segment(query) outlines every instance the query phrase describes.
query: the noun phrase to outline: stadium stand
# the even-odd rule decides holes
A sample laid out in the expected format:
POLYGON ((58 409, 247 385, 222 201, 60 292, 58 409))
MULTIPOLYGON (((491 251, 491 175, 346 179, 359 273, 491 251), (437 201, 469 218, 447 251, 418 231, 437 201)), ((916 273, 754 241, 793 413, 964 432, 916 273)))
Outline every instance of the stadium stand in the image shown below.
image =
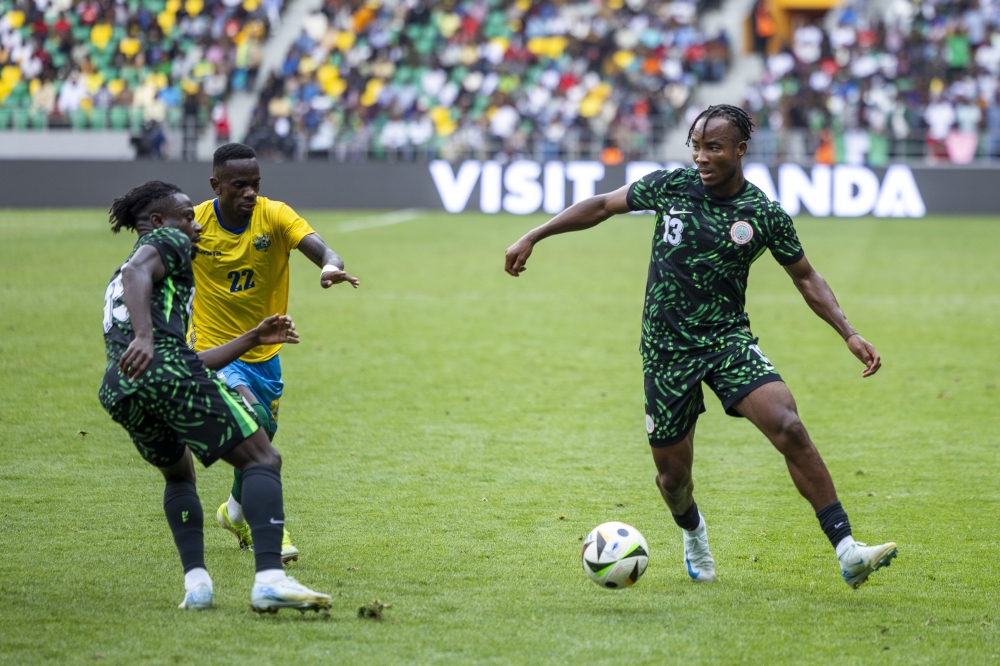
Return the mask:
POLYGON ((548 158, 600 157, 610 164, 646 155, 683 114, 699 81, 719 81, 726 72, 731 50, 725 33, 709 37, 698 28, 698 15, 710 7, 707 3, 682 0, 666 4, 647 0, 589 0, 582 2, 510 0, 453 0, 368 3, 346 0, 327 0, 320 10, 308 17, 280 72, 265 84, 246 140, 262 154, 291 159, 305 157, 344 160, 438 156, 453 159, 503 154, 548 158))
POLYGON ((864 164, 881 167, 890 162, 917 161, 964 163, 1000 159, 1000 98, 997 91, 1000 72, 1000 4, 995 0, 949 0, 935 3, 912 0, 892 0, 867 13, 851 4, 829 13, 824 20, 804 21, 791 32, 789 43, 765 44, 776 39, 761 2, 755 10, 754 37, 758 50, 768 52, 763 80, 749 88, 745 108, 754 112, 758 129, 751 147, 755 158, 770 163, 787 160, 802 162, 864 164))
POLYGON ((201 129, 211 120, 225 128, 226 111, 222 103, 230 91, 251 88, 259 64, 261 44, 279 18, 283 0, 158 0, 0 0, 0 131, 67 127, 75 130, 132 129, 139 154, 156 156, 163 149, 163 126, 201 129))

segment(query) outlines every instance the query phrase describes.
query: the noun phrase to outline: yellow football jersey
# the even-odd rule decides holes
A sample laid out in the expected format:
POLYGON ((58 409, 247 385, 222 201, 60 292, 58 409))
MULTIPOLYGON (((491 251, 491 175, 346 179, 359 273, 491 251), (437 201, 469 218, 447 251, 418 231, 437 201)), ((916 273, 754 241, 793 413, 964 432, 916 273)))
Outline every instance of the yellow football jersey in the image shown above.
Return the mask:
MULTIPOLYGON (((224 344, 255 327, 267 316, 287 313, 289 281, 289 254, 305 236, 314 232, 310 225, 286 204, 258 196, 250 222, 241 233, 233 233, 220 224, 214 199, 195 206, 195 219, 203 228, 197 255, 192 263, 195 280, 195 293, 189 339, 190 346, 199 351, 224 344)), ((256 347, 240 359, 249 362, 262 362, 274 357, 280 350, 281 344, 256 347)))

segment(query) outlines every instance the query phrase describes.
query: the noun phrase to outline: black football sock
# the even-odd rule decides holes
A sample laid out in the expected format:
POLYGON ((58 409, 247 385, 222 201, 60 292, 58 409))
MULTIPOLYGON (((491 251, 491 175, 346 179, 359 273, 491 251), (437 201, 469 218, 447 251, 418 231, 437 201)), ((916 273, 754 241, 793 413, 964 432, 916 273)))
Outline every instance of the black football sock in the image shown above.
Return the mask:
POLYGON ((164 510, 178 550, 185 573, 197 568, 205 568, 204 557, 203 512, 194 482, 186 481, 167 481, 164 492, 164 510))
POLYGON ((236 502, 242 505, 242 475, 239 469, 234 468, 234 477, 231 489, 231 495, 236 502))
POLYGON ((700 523, 700 514, 696 502, 692 501, 692 503, 688 510, 681 514, 672 514, 677 525, 688 531, 693 531, 697 529, 700 523))
POLYGON ((852 533, 848 517, 842 506, 840 501, 836 501, 816 512, 816 516, 820 523, 821 527, 834 548, 846 537, 852 536, 852 533))
MULTIPOLYGON (((269 428, 270 420, 270 412, 261 402, 254 402, 251 405, 255 419, 261 427, 265 429, 269 428)), ((236 502, 242 505, 242 475, 239 469, 234 468, 234 478, 231 490, 231 495, 236 502)), ((269 433, 269 437, 273 438, 273 433, 269 433)))
POLYGON ((253 540, 256 566, 256 572, 282 568, 281 555, 281 544, 283 535, 284 519, 282 489, 280 473, 273 467, 265 465, 254 465, 243 470, 243 513, 250 527, 253 540))

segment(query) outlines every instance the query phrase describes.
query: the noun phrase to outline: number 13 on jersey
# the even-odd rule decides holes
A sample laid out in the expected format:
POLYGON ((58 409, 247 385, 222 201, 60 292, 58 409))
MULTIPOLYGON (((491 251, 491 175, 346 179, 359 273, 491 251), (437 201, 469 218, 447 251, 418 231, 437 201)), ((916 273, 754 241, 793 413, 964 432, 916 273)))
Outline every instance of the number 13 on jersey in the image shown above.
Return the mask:
POLYGON ((672 217, 666 217, 664 224, 665 229, 664 232, 663 241, 673 246, 677 246, 681 241, 684 227, 684 223, 681 219, 672 217))

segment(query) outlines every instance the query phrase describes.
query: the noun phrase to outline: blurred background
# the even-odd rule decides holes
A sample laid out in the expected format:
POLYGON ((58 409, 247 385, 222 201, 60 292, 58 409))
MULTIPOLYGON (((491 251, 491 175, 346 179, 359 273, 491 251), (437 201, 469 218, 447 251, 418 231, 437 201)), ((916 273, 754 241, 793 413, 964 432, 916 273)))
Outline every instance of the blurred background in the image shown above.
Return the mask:
POLYGON ((753 160, 773 167, 789 161, 805 165, 988 164, 1000 160, 1000 4, 995 0, 676 0, 543 1, 515 0, 0 0, 0 159, 209 160, 216 145, 232 140, 250 143, 263 159, 293 162, 426 162, 430 160, 598 160, 609 166, 636 160, 663 162, 690 159, 684 144, 690 120, 710 103, 742 104, 758 125, 749 149, 753 160))

